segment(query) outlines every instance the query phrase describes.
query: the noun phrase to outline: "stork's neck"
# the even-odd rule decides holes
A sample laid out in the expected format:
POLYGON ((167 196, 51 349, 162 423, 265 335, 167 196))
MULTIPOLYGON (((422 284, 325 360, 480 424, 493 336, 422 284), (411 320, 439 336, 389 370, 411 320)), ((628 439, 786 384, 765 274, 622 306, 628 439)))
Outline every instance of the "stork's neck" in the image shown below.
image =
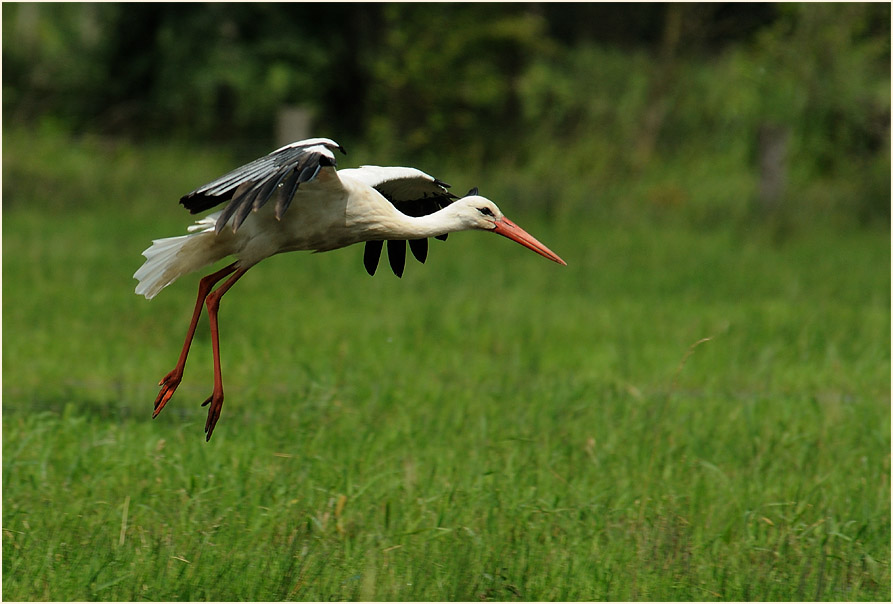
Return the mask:
POLYGON ((469 229, 469 227, 455 210, 454 206, 450 205, 434 213, 419 217, 414 217, 403 214, 395 210, 394 214, 379 222, 376 229, 384 239, 421 239, 469 229))

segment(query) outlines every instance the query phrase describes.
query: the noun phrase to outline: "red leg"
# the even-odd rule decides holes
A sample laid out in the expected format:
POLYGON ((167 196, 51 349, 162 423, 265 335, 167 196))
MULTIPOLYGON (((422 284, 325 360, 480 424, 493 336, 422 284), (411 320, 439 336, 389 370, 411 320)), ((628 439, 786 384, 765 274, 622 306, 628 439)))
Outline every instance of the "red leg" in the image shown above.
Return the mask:
POLYGON ((236 262, 224 268, 201 279, 199 285, 196 303, 193 314, 179 359, 174 369, 158 382, 161 389, 155 401, 153 419, 159 414, 175 392, 182 379, 188 354, 200 316, 203 305, 213 286, 222 279, 236 270, 236 262))
POLYGON ((225 282, 207 296, 205 301, 207 306, 211 332, 214 374, 214 384, 212 394, 201 406, 210 405, 206 422, 205 431, 207 435, 206 440, 209 441, 219 418, 224 398, 219 347, 218 312, 221 298, 249 268, 240 268, 225 282))

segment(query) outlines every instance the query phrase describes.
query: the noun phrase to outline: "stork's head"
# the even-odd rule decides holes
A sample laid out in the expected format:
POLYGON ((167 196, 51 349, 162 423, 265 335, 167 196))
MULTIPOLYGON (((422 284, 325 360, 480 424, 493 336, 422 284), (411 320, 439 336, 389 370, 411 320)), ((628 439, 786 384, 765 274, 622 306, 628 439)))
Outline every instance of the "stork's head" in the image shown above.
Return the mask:
POLYGON ((477 194, 478 190, 474 188, 464 197, 454 202, 449 206, 458 216, 467 230, 477 229, 494 232, 510 239, 530 249, 555 262, 566 266, 566 262, 540 242, 513 222, 504 216, 496 204, 490 200, 477 194))

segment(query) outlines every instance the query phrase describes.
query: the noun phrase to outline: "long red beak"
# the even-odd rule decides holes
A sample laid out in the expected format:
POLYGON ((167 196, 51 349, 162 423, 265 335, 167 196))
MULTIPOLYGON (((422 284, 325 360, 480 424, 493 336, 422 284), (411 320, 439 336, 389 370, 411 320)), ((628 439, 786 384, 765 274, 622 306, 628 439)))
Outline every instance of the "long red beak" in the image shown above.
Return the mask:
POLYGON ((544 245, 517 225, 507 218, 503 217, 495 222, 494 232, 510 239, 559 264, 566 266, 566 262, 544 245))

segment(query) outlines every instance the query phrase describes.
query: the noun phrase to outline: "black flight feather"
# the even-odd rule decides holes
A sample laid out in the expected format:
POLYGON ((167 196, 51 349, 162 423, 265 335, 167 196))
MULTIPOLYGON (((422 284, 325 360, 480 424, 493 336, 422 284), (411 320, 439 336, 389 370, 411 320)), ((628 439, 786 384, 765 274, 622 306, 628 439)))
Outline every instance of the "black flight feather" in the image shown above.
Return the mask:
POLYGON ((406 244, 405 240, 387 240, 388 257, 390 266, 395 275, 399 277, 402 277, 405 265, 405 256, 406 244))
POLYGON ((421 263, 425 263, 427 255, 428 247, 427 239, 414 239, 408 241, 410 249, 414 257, 421 263))
POLYGON ((364 265, 368 274, 374 277, 380 258, 384 241, 376 240, 378 241, 367 241, 365 245, 364 254, 364 265))
MULTIPOLYGON (((252 206, 251 203, 239 203, 243 200, 234 198, 230 205, 235 206, 236 210, 232 220, 232 229, 235 234, 239 226, 245 221, 252 210, 252 206)), ((221 224, 218 218, 218 224, 221 228, 225 222, 221 224)))
MULTIPOLYGON (((219 232, 227 222, 239 208, 238 203, 229 203, 224 209, 218 219, 215 226, 216 232, 219 232)), ((238 187, 233 194, 233 198, 239 198, 252 186, 252 182, 246 182, 238 187)))
POLYGON ((254 210, 258 209, 268 201, 272 196, 274 191, 279 185, 288 175, 289 171, 287 170, 280 170, 275 176, 274 178, 270 178, 259 190, 252 204, 254 210))
POLYGON ((277 199, 275 209, 275 215, 277 219, 281 219, 281 217, 287 209, 299 185, 300 174, 297 170, 293 170, 291 174, 282 184, 277 190, 277 199))
POLYGON ((299 185, 314 179, 322 167, 337 165, 330 151, 338 150, 344 153, 343 147, 332 142, 318 139, 304 143, 286 146, 240 167, 182 197, 180 203, 194 214, 204 211, 229 200, 215 227, 218 232, 234 215, 233 228, 235 232, 252 210, 260 209, 276 194, 276 217, 280 219, 287 209, 299 185))

